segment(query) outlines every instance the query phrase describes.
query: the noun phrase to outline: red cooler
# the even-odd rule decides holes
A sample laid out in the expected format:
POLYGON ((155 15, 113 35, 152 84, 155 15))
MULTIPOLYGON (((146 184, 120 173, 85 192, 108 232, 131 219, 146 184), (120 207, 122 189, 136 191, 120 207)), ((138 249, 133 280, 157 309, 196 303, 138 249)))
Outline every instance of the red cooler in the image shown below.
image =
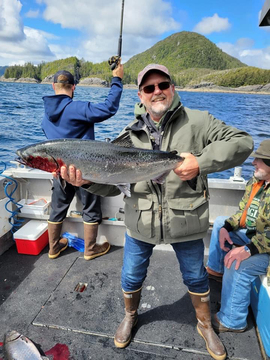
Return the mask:
POLYGON ((36 220, 30 220, 30 221, 14 233, 14 238, 16 242, 17 251, 21 254, 38 255, 44 248, 48 243, 48 226, 47 222, 36 220))

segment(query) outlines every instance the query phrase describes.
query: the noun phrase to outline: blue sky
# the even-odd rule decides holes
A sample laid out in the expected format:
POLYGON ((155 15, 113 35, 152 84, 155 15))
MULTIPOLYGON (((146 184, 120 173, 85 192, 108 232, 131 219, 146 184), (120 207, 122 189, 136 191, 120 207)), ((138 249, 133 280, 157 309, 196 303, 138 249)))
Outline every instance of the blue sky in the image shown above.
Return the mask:
MULTIPOLYGON (((0 0, 0 66, 18 64, 29 62, 35 64, 73 56, 96 63, 106 60, 117 53, 122 0, 0 0)), ((148 49, 157 42, 176 32, 185 31, 194 31, 203 35, 215 44, 225 52, 237 58, 248 65, 266 69, 270 69, 270 27, 258 27, 259 17, 265 0, 125 0, 123 35, 122 58, 123 63, 133 56, 148 49)))

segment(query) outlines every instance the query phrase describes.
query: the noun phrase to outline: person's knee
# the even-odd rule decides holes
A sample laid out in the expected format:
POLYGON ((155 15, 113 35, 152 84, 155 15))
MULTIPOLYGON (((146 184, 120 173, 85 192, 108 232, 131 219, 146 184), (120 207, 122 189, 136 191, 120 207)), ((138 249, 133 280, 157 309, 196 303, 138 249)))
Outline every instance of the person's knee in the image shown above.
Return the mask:
POLYGON ((219 228, 223 227, 224 224, 226 219, 228 218, 225 216, 219 216, 215 219, 213 227, 214 226, 215 228, 219 228))

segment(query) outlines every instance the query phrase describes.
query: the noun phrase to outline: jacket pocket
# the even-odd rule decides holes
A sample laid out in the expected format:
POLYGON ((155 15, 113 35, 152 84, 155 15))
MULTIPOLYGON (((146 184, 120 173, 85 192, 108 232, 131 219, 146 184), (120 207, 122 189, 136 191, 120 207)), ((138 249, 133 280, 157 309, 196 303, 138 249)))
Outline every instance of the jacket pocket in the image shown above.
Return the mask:
POLYGON ((152 199, 148 198, 141 198, 135 199, 126 197, 124 198, 125 206, 125 223, 126 227, 132 231, 138 232, 140 234, 144 237, 148 238, 152 238, 154 235, 154 220, 153 203, 152 199))
POLYGON ((168 230, 170 233, 171 238, 175 238, 194 234, 203 232, 207 230, 209 226, 209 221, 208 202, 204 198, 200 198, 192 202, 184 204, 182 199, 168 199, 168 218, 169 228, 168 230))

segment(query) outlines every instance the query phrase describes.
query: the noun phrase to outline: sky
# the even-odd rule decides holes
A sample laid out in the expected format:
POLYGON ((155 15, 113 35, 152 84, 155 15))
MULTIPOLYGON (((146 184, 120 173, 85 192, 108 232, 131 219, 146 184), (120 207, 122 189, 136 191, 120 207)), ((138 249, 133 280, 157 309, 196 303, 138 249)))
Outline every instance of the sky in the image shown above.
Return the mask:
MULTIPOLYGON (((42 62, 48 62, 73 56, 95 63, 102 62, 117 54, 120 31, 122 0, 0 0, 0 66, 19 64, 22 65, 28 62, 36 65, 42 62)), ((204 36, 215 44, 226 53, 237 58, 245 64, 265 69, 270 69, 270 27, 258 27, 260 14, 265 0, 124 0, 124 15, 122 39, 122 64, 133 56, 147 50, 159 41, 164 39, 174 33, 182 31, 191 31, 196 32, 204 36)))

